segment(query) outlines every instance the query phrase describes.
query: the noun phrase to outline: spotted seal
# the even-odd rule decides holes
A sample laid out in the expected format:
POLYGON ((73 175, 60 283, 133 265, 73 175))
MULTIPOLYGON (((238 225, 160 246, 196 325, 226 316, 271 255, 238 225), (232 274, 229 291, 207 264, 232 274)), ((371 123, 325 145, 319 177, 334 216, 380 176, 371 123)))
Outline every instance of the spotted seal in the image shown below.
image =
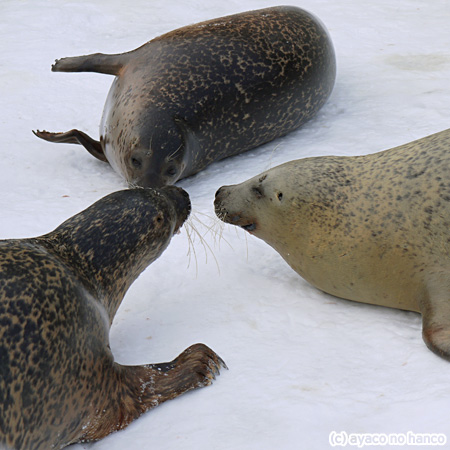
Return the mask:
POLYGON ((108 163, 132 185, 155 187, 173 183, 182 178, 196 173, 215 161, 243 152, 290 132, 314 116, 328 98, 334 85, 336 69, 334 50, 326 29, 312 14, 295 7, 280 6, 228 16, 184 27, 165 34, 128 53, 112 55, 96 54, 78 57, 63 58, 53 65, 52 70, 64 72, 99 72, 116 76, 107 98, 100 128, 100 141, 96 141, 81 131, 75 129, 65 133, 34 132, 38 136, 49 141, 82 144, 92 155, 108 163))
POLYGON ((328 293, 346 299, 418 312, 422 313, 424 341, 431 350, 450 361, 450 303, 449 299, 450 277, 450 129, 395 148, 364 156, 348 157, 329 156, 302 159, 282 164, 240 184, 220 188, 216 194, 215 205, 216 214, 224 221, 244 228, 273 247, 293 269, 313 285, 328 293))
POLYGON ((99 439, 126 426, 145 411, 190 390, 209 385, 223 363, 215 353, 203 344, 192 345, 171 362, 136 366, 125 366, 114 362, 108 336, 111 323, 126 291, 140 273, 162 253, 189 213, 190 207, 189 196, 179 188, 167 186, 160 189, 139 189, 117 192, 105 197, 65 222, 52 232, 37 238, 0 241, 0 448, 19 450, 45 450, 64 447, 72 443, 99 439))

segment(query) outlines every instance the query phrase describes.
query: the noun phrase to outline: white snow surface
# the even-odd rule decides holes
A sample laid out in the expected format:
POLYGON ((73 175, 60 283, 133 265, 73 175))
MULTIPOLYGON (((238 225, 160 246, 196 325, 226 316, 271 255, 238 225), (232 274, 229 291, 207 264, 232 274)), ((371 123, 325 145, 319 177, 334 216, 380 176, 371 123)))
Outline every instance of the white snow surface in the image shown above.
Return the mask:
MULTIPOLYGON (((110 330, 111 347, 117 362, 125 364, 144 364, 171 360, 192 343, 203 342, 215 350, 229 365, 210 387, 193 391, 148 412, 125 429, 93 444, 74 445, 72 450, 165 449, 328 449, 330 432, 365 433, 449 433, 450 364, 428 350, 421 338, 421 318, 418 314, 344 301, 320 292, 297 275, 270 246, 234 227, 225 225, 220 236, 213 209, 214 194, 221 185, 241 182, 285 161, 311 156, 367 154, 393 147, 450 127, 450 3, 446 0, 290 0, 290 4, 304 8, 319 17, 328 29, 335 47, 338 67, 336 86, 328 102, 314 119, 290 135, 246 153, 214 164, 197 175, 177 183, 189 192, 199 229, 210 249, 205 250, 197 238, 194 244, 196 256, 188 256, 190 247, 186 230, 175 236, 166 252, 140 276, 128 292, 110 330)), ((96 139, 103 107, 113 77, 107 75, 51 73, 50 66, 56 58, 99 52, 117 53, 134 49, 150 39, 178 27, 216 17, 279 4, 274 0, 192 0, 188 1, 136 0, 127 3, 119 0, 1 0, 0 9, 0 238, 32 237, 45 233, 105 195, 128 186, 108 165, 96 160, 80 146, 47 143, 33 136, 31 129, 63 131, 78 127, 96 139)))

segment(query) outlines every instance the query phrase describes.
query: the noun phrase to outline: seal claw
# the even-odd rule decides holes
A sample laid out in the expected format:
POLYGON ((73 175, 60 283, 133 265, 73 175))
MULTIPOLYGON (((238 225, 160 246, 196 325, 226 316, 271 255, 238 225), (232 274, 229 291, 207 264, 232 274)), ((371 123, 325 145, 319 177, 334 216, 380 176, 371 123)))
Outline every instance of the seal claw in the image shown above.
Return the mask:
POLYGON ((184 385, 186 390, 211 385, 212 383, 220 373, 221 367, 226 367, 224 361, 212 350, 204 344, 199 343, 191 346, 187 349, 173 361, 174 367, 181 368, 181 373, 177 374, 178 382, 180 385, 184 385), (190 388, 185 384, 191 384, 190 388))

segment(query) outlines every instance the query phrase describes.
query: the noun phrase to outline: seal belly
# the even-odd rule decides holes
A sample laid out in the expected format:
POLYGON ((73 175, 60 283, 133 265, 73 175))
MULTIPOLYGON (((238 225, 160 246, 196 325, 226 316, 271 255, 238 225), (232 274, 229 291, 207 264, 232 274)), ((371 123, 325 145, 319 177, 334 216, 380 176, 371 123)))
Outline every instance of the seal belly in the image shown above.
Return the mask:
POLYGON ((113 82, 109 91, 107 97, 103 111, 100 126, 100 141, 107 159, 114 171, 119 174, 124 173, 124 169, 123 164, 120 163, 119 155, 114 150, 122 136, 119 129, 119 121, 122 114, 117 101, 121 85, 121 78, 116 77, 113 82))

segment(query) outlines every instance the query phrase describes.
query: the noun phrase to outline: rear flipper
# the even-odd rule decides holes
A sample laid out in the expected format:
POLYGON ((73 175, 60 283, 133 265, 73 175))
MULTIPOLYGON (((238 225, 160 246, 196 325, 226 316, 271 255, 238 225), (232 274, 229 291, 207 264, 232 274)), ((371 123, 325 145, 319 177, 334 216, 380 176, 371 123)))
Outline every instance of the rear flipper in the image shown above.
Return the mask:
POLYGON ((36 136, 50 142, 61 143, 65 143, 80 144, 84 146, 88 151, 92 155, 98 159, 104 162, 108 162, 100 142, 93 139, 86 134, 78 130, 74 129, 67 132, 61 133, 55 133, 44 131, 32 131, 36 136))
POLYGON ((449 361, 450 361, 450 327, 447 320, 445 324, 438 320, 428 323, 425 327, 425 322, 423 328, 423 338, 428 348, 441 357, 449 361))
POLYGON ((52 71, 67 72, 94 72, 115 75, 117 76, 122 68, 127 62, 129 58, 127 53, 112 55, 108 55, 99 53, 89 55, 63 58, 56 61, 52 67, 52 71))
POLYGON ((421 303, 421 310, 423 322, 423 338, 428 348, 441 357, 450 361, 450 301, 448 298, 448 287, 443 277, 436 286, 439 289, 433 289, 429 291, 429 298, 421 303))
POLYGON ((222 359, 209 348, 203 344, 194 344, 169 363, 154 364, 139 366, 123 366, 116 364, 115 376, 111 377, 109 392, 102 392, 104 406, 97 409, 99 416, 90 418, 88 426, 83 428, 85 432, 80 440, 85 441, 98 440, 113 432, 124 428, 144 412, 180 395, 190 390, 210 385, 222 366, 227 368, 222 359))

